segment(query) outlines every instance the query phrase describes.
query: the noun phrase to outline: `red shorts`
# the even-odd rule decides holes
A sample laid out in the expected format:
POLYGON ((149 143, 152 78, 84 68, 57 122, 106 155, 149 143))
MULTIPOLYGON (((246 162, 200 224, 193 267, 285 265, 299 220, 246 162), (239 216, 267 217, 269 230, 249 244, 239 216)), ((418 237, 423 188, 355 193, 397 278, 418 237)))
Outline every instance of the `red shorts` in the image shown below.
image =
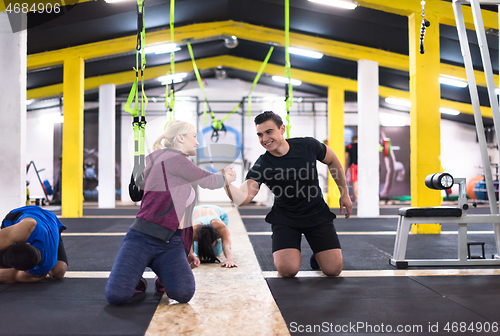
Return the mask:
POLYGON ((358 181, 358 165, 356 164, 351 164, 349 168, 350 178, 349 177, 349 182, 354 182, 358 181))

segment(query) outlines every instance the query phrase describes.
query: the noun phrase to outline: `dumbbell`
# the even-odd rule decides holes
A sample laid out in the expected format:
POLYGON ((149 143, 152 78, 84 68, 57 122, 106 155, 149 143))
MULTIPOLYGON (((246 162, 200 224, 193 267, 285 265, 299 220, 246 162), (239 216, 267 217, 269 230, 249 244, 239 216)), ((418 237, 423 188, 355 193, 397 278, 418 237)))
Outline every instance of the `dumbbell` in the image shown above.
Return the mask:
POLYGON ((382 152, 384 157, 388 157, 391 153, 391 151, 395 150, 399 150, 401 148, 398 146, 392 146, 390 138, 385 138, 383 141, 383 145, 379 144, 379 151, 382 152))

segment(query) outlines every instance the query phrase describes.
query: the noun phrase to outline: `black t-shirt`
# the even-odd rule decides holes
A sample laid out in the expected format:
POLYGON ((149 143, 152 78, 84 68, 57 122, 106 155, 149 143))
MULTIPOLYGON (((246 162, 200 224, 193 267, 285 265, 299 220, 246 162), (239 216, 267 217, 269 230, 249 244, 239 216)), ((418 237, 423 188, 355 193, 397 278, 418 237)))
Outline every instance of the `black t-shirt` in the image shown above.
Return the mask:
POLYGON ((345 151, 348 153, 349 153, 349 166, 352 164, 358 164, 358 144, 357 142, 353 142, 347 146, 345 151))
POLYGON ((324 160, 327 151, 326 146, 315 139, 310 137, 304 138, 295 138, 287 139, 290 147, 289 151, 283 156, 277 157, 267 152, 260 156, 248 173, 245 179, 252 179, 261 185, 262 183, 266 184, 275 196, 274 206, 272 210, 280 214, 297 218, 302 218, 317 214, 327 207, 321 189, 319 185, 318 174, 316 167, 317 160, 324 160))

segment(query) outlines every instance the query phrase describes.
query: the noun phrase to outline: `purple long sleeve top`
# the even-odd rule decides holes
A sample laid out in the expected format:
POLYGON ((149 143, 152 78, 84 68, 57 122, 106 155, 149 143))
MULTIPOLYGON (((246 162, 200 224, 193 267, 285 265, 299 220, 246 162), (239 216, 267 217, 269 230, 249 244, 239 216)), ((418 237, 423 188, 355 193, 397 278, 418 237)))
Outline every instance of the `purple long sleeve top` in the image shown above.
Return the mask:
MULTIPOLYGON (((181 237, 185 248, 188 253, 193 240, 192 227, 192 209, 195 204, 194 198, 190 197, 194 192, 193 187, 199 186, 208 189, 216 189, 224 186, 224 177, 219 174, 214 174, 200 168, 191 162, 186 155, 179 151, 170 149, 161 149, 155 151, 146 157, 145 180, 144 194, 134 227, 138 219, 142 227, 148 227, 157 230, 175 233, 180 226, 182 230, 181 237), (151 225, 151 223, 161 227, 162 229, 151 225), (179 226, 183 217, 185 221, 179 226)), ((145 230, 139 230, 151 235, 151 229, 145 230)), ((158 236, 154 232, 152 236, 158 236)))

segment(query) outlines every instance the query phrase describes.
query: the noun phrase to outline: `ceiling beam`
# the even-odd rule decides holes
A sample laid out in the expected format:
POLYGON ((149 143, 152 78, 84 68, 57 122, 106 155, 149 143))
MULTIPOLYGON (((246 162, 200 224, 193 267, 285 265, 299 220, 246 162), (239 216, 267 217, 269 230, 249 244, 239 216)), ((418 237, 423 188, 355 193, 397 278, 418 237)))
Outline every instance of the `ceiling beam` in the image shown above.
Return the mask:
MULTIPOLYGON (((340 77, 292 68, 291 73, 292 77, 307 83, 328 87, 334 85, 339 87, 346 91, 357 92, 357 81, 340 77)), ((200 59, 196 61, 197 67, 201 70, 214 69, 219 66, 257 73, 261 66, 261 62, 233 56, 226 55, 200 59)), ((131 71, 127 71, 114 74, 85 78, 85 82, 84 87, 86 91, 98 89, 100 85, 113 83, 118 86, 130 85, 135 79, 135 72, 131 71)), ((52 97, 61 95, 63 91, 63 84, 56 84, 40 88, 27 90, 27 99, 36 99, 52 97)), ((168 73, 170 69, 169 65, 150 67, 146 68, 144 75, 144 80, 153 80, 168 73)), ((379 95, 382 97, 391 97, 409 99, 409 92, 381 86, 379 86, 379 95)), ((472 106, 470 104, 454 102, 449 100, 441 99, 440 106, 457 109, 466 114, 473 114, 472 106)), ((284 72, 284 66, 267 63, 264 73, 271 75, 276 75, 283 76, 284 72)), ((192 61, 176 62, 176 72, 189 72, 193 71, 192 61)), ((492 117, 491 108, 481 106, 481 112, 484 117, 492 117)))
MULTIPOLYGON (((318 51, 328 56, 355 61, 363 59, 379 62, 378 66, 409 72, 409 56, 377 49, 295 33, 290 33, 290 45, 318 51)), ((180 43, 188 38, 196 40, 225 35, 229 36, 234 35, 239 38, 265 44, 272 42, 284 47, 285 40, 283 31, 234 21, 216 22, 190 25, 175 29, 175 42, 180 43)), ((30 55, 27 59, 28 70, 47 67, 62 64, 65 58, 77 55, 87 60, 133 52, 136 44, 136 35, 98 42, 30 55)), ((163 43, 170 42, 170 29, 147 33, 146 40, 148 46, 163 43)), ((441 63, 441 74, 466 79, 465 68, 441 63)), ((477 85, 487 87, 483 71, 475 71, 477 85)), ((499 80, 498 75, 494 75, 495 83, 499 80)))
MULTIPOLYGON (((407 16, 413 13, 420 13, 421 9, 420 0, 406 0, 402 1, 392 0, 356 0, 357 4, 360 6, 404 16, 407 16)), ((439 23, 440 23, 452 26, 456 26, 455 16, 454 15, 451 2, 439 0, 426 0, 425 12, 431 12, 439 17, 439 23)), ((483 9, 481 12, 486 30, 491 28, 495 29, 499 29, 498 14, 494 12, 483 9)), ((462 6, 465 23, 467 29, 474 30, 474 23, 470 6, 462 6)))

